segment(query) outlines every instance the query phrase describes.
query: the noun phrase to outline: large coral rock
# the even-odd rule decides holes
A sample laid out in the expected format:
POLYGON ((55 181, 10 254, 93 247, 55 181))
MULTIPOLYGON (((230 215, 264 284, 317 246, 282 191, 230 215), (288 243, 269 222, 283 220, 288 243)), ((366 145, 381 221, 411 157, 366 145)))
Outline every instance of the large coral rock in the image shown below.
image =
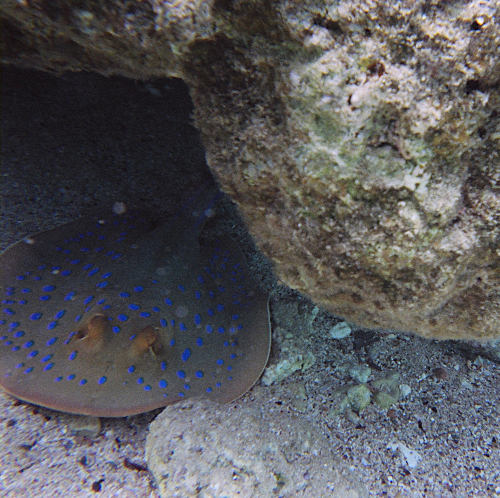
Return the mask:
POLYGON ((254 399, 239 405, 218 405, 206 400, 189 400, 166 408, 150 426, 146 444, 146 456, 148 467, 155 477, 161 498, 181 497, 186 498, 218 498, 231 497, 246 498, 263 497, 300 498, 366 498, 368 494, 365 488, 346 467, 337 455, 333 454, 330 443, 311 422, 288 414, 286 410, 273 408, 271 404, 261 402, 264 396, 270 397, 270 392, 256 390, 254 399))
POLYGON ((51 69, 89 69, 138 77, 158 75, 182 77, 190 87, 209 162, 223 189, 237 202, 262 250, 274 260, 279 277, 332 311, 362 325, 412 331, 432 338, 499 338, 500 286, 500 165, 500 6, 497 1, 437 2, 369 0, 348 2, 308 1, 248 1, 210 0, 82 2, 24 2, 2 1, 2 55, 5 61, 51 69))

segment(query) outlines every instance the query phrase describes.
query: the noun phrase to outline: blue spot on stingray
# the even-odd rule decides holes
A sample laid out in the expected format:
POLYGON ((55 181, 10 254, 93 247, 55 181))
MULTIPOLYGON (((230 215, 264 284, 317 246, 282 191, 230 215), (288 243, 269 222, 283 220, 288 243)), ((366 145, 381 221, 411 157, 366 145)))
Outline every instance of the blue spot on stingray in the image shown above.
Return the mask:
POLYGON ((190 385, 185 384, 184 387, 185 390, 189 390, 190 389, 190 385))
POLYGON ((72 351, 68 357, 68 360, 71 361, 75 359, 77 355, 77 353, 78 352, 74 351, 73 352, 72 351))
POLYGON ((105 383, 107 379, 105 376, 103 376, 98 380, 98 384, 101 385, 105 383))
POLYGON ((214 312, 210 307, 207 311, 207 312, 209 316, 213 316, 214 314, 214 312))
POLYGON ((154 306, 153 308, 152 306, 152 311, 155 312, 159 312, 160 310, 158 307, 154 306))
POLYGON ((95 296, 91 295, 89 296, 84 300, 84 304, 89 304, 92 300, 94 297, 95 296))
POLYGON ((111 306, 110 305, 106 305, 101 309, 106 310, 111 308, 111 306))
POLYGON ((31 352, 27 355, 28 356, 26 357, 31 359, 37 356, 39 352, 36 350, 35 350, 31 352))
POLYGON ((18 277, 17 275, 17 280, 24 280, 25 278, 25 276, 19 275, 18 277))
POLYGON ((70 263, 71 264, 79 264, 80 262, 80 260, 76 259, 75 260, 71 260, 70 263))
POLYGON ((165 302, 168 306, 172 306, 172 301, 170 299, 166 298, 165 301, 165 302))
POLYGON ((119 296, 124 298, 129 297, 130 297, 130 294, 126 292, 121 292, 119 295, 119 296))
POLYGON ((23 331, 16 331, 18 332, 14 333, 14 337, 21 337, 26 334, 25 333, 24 331, 23 331))
POLYGON ((151 391, 151 389, 152 389, 150 385, 147 385, 142 388, 146 391, 151 391))
POLYGON ((93 265, 91 264, 86 264, 83 268, 83 270, 87 270, 91 268, 92 268, 93 265))
POLYGON ((27 349, 28 348, 32 347, 34 345, 34 341, 32 340, 30 340, 26 342, 23 346, 23 347, 27 349))
POLYGON ((132 310, 136 310, 140 309, 140 306, 136 304, 131 304, 127 307, 130 307, 128 308, 132 310))
POLYGON ((47 355, 39 361, 42 361, 40 362, 44 363, 48 361, 52 358, 53 354, 48 354, 50 355, 47 355))
POLYGON ((161 319, 160 322, 160 323, 162 327, 166 327, 167 325, 167 321, 165 319, 161 319))
POLYGON ((53 361, 52 363, 47 364, 43 369, 45 371, 47 371, 51 369, 54 365, 53 361))
POLYGON ((57 341, 58 337, 53 337, 47 341, 46 344, 47 346, 51 346, 52 345, 57 341))
POLYGON ((198 314, 196 314, 194 318, 194 321, 196 325, 202 324, 201 323, 201 316, 198 314))
POLYGON ((3 299, 2 304, 15 304, 15 301, 11 300, 4 300, 3 299))
POLYGON ((28 374, 33 371, 34 368, 32 367, 27 368, 24 372, 24 374, 28 374))
POLYGON ((31 321, 32 320, 39 320, 42 316, 42 314, 40 313, 35 313, 30 316, 31 321))
POLYGON ((172 339, 170 342, 170 346, 174 346, 175 344, 175 339, 172 339))
POLYGON ((181 356, 182 360, 185 362, 190 358, 191 354, 191 350, 188 348, 184 350, 181 356))
POLYGON ((31 289, 27 288, 23 288, 21 292, 24 293, 30 293, 31 291, 31 289))
POLYGON ((112 329, 115 334, 119 333, 121 330, 122 329, 118 326, 113 326, 113 328, 112 329))
POLYGON ((206 390, 207 393, 211 393, 212 392, 212 388, 208 387, 206 390))
POLYGON ((82 379, 79 383, 79 385, 83 385, 82 386, 86 384, 87 382, 87 380, 86 379, 82 379))
POLYGON ((8 308, 7 308, 3 310, 4 313, 10 316, 14 315, 15 313, 12 309, 8 308))
POLYGON ((166 370, 166 368, 167 366, 165 361, 162 361, 161 366, 161 370, 166 370))
POLYGON ((222 311, 224 310, 224 306, 222 304, 218 304, 217 307, 217 311, 221 312, 222 311))
POLYGON ((173 328, 174 325, 175 327, 175 320, 173 319, 171 319, 170 322, 173 328))
POLYGON ((67 380, 73 380, 75 378, 75 374, 71 374, 67 376, 67 380))
POLYGON ((179 370, 178 372, 177 370, 177 375, 180 379, 184 379, 186 376, 185 372, 181 370, 179 370))
POLYGON ((223 328, 222 326, 218 328, 218 332, 221 334, 225 332, 224 326, 223 328))
POLYGON ((59 319, 63 317, 65 313, 65 310, 61 310, 57 312, 54 317, 55 319, 59 319))
POLYGON ((202 338, 198 337, 196 340, 196 342, 197 346, 201 346, 199 347, 203 346, 204 342, 203 342, 202 338))
POLYGON ((89 277, 90 277, 96 274, 101 269, 97 267, 93 269, 86 275, 89 277))
POLYGON ((179 285, 178 288, 181 292, 185 292, 186 290, 185 286, 181 285, 179 285))
POLYGON ((117 317, 118 320, 124 322, 128 320, 128 316, 124 314, 119 314, 117 317))
POLYGON ((235 354, 231 354, 230 357, 232 359, 236 358, 236 355, 235 354))
POLYGON ((198 274, 197 280, 198 278, 198 282, 202 284, 204 283, 204 279, 203 276, 199 275, 198 274))
POLYGON ((209 291, 209 295, 212 299, 215 295, 213 291, 209 291))
POLYGON ((16 352, 17 351, 21 348, 18 346, 14 346, 13 348, 12 346, 12 351, 16 352))
POLYGON ((27 303, 27 301, 25 300, 21 300, 17 303, 20 305, 23 305, 27 303))
POLYGON ((195 298, 199 300, 200 298, 201 300, 201 293, 199 291, 195 291, 195 298))
POLYGON ((61 376, 57 377, 54 379, 54 382, 58 382, 62 380, 64 378, 61 376))
POLYGON ((213 331, 213 327, 211 325, 207 325, 206 327, 206 331, 209 333, 212 333, 213 331))
POLYGON ((118 259, 123 256, 122 255, 122 254, 119 253, 117 254, 112 255, 112 259, 118 259))
MULTIPOLYGON (((12 330, 20 326, 20 322, 13 322, 9 324, 9 330, 12 330)), ((4 323, 5 325, 5 320, 4 323)))
POLYGON ((140 315, 140 317, 147 317, 151 316, 149 312, 141 312, 140 315))
POLYGON ((64 300, 67 301, 72 300, 76 293, 74 292, 76 291, 72 291, 70 292, 65 296, 64 300))
POLYGON ((75 319, 75 322, 77 322, 81 320, 82 316, 83 315, 77 315, 75 319))
POLYGON ((129 367, 128 370, 129 373, 133 373, 135 370, 135 365, 134 367, 133 365, 129 367))
POLYGON ((139 384, 143 384, 144 383, 144 379, 141 377, 140 376, 137 380, 138 385, 139 384))
POLYGON ((51 298, 52 297, 48 295, 44 295, 39 298, 40 301, 45 301, 43 302, 50 300, 51 298))
POLYGON ((58 322, 57 321, 54 321, 50 322, 47 326, 47 330, 52 330, 57 326, 58 322))
POLYGON ((112 274, 112 272, 108 272, 104 274, 103 273, 102 278, 104 278, 105 279, 110 277, 112 274))
POLYGON ((220 387, 221 385, 220 381, 219 383, 218 381, 216 384, 216 387, 220 387))
POLYGON ((102 299, 98 301, 97 304, 99 305, 104 303, 105 301, 105 299, 102 299))
POLYGON ((65 270, 61 272, 61 275, 66 276, 67 276, 71 274, 71 271, 69 270, 65 270))
POLYGON ((162 387, 162 389, 167 387, 168 383, 164 380, 160 380, 158 384, 161 389, 162 387))
POLYGON ((223 359, 218 359, 217 362, 218 365, 222 365, 224 363, 223 359))
POLYGON ((99 282, 97 285, 96 283, 96 287, 100 288, 104 288, 110 283, 106 281, 102 281, 104 282, 99 282))
POLYGON ((182 322, 180 322, 179 325, 179 329, 182 331, 186 331, 187 329, 184 323, 182 322))
POLYGON ((136 286, 135 288, 134 286, 134 291, 137 292, 141 292, 145 289, 144 288, 143 286, 136 286))
POLYGON ((203 376, 203 372, 201 371, 197 371, 196 370, 195 375, 198 378, 202 378, 203 376))

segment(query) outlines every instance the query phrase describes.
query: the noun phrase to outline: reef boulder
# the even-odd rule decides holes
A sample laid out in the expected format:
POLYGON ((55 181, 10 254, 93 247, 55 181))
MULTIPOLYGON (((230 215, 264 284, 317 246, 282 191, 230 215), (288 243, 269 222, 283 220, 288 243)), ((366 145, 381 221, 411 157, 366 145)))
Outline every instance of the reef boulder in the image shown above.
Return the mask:
POLYGON ((139 78, 155 76, 179 76, 189 85, 209 164, 224 190, 235 200, 260 248, 273 260, 279 277, 329 310, 363 326, 412 331, 427 337, 488 339, 499 338, 500 290, 500 56, 499 4, 479 1, 441 3, 365 0, 337 3, 322 1, 232 1, 226 0, 140 1, 30 3, 7 0, 2 3, 2 59, 7 62, 59 71, 87 69, 139 78))

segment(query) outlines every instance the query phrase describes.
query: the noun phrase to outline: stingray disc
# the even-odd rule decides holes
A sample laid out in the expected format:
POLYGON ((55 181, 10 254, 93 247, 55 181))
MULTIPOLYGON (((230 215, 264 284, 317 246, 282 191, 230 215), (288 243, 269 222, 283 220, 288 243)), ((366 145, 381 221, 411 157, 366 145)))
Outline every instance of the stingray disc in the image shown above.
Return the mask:
POLYGON ((194 396, 229 402, 244 394, 259 378, 267 362, 270 345, 268 298, 252 281, 243 254, 229 236, 200 245, 193 222, 184 216, 172 223, 160 225, 149 213, 133 212, 120 215, 108 212, 91 216, 27 238, 9 247, 0 257, 0 292, 2 303, 0 318, 0 385, 14 397, 61 411, 98 416, 123 416, 140 413, 194 396))

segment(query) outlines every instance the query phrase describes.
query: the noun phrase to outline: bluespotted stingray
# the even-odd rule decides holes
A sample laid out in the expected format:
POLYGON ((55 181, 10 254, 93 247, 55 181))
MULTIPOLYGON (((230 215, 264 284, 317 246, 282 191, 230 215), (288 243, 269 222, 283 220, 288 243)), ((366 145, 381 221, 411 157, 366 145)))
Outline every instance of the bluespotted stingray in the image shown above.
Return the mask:
POLYGON ((120 417, 144 412, 194 396, 229 402, 244 394, 259 378, 267 362, 270 346, 268 298, 253 282, 243 254, 231 237, 203 237, 201 218, 193 215, 195 209, 188 206, 175 219, 160 223, 157 216, 147 211, 132 211, 117 215, 111 209, 26 238, 7 248, 0 256, 0 291, 3 304, 0 319, 0 386, 14 397, 60 411, 106 417, 120 417))

